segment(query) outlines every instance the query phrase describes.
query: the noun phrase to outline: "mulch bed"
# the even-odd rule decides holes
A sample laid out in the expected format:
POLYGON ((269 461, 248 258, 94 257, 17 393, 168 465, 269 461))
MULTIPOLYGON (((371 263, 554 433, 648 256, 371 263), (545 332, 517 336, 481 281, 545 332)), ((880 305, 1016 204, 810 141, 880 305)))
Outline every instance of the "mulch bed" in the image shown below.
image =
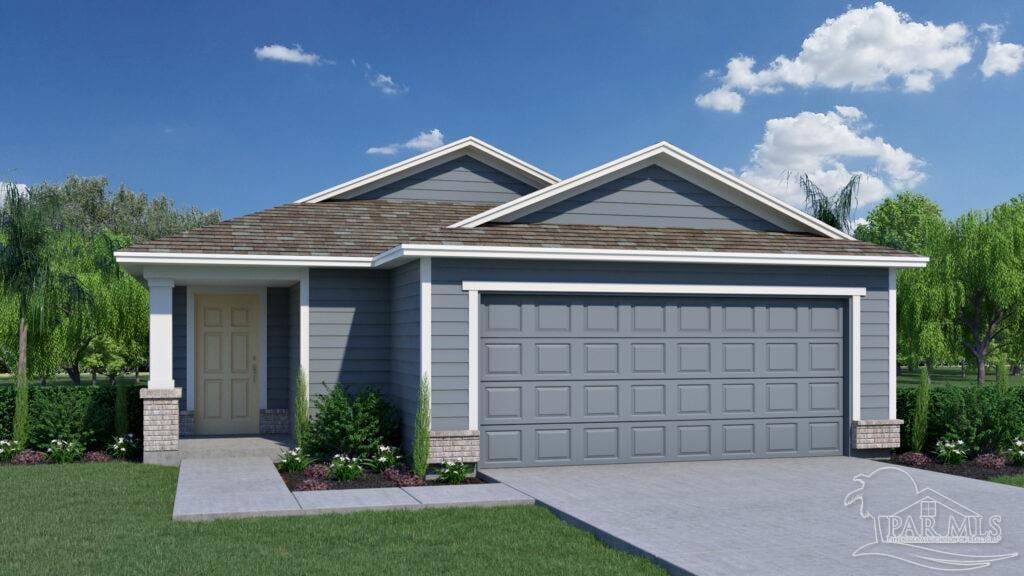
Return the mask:
MULTIPOLYGON (((282 479, 291 491, 384 488, 391 487, 445 485, 435 480, 422 481, 401 468, 393 469, 384 473, 366 470, 359 479, 345 482, 339 482, 323 475, 323 470, 314 465, 303 472, 280 472, 282 479)), ((483 482, 478 478, 473 476, 466 478, 465 484, 478 484, 483 482)))
POLYGON ((891 461, 895 464, 975 479, 988 480, 993 477, 1005 475, 1024 475, 1024 467, 1008 464, 1002 467, 988 467, 979 465, 972 460, 961 464, 943 464, 929 458, 928 460, 908 461, 895 456, 891 461))

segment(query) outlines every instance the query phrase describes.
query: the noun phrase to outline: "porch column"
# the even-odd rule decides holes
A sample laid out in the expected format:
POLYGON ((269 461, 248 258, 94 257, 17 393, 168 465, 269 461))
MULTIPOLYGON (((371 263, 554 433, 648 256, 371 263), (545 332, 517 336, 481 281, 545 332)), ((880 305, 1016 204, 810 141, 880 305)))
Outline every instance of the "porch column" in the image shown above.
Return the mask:
POLYGON ((146 388, 139 391, 143 402, 143 457, 145 463, 176 465, 178 461, 179 411, 180 389, 174 387, 172 360, 172 313, 174 281, 168 279, 150 278, 147 282, 149 289, 150 313, 149 361, 150 375, 146 388))

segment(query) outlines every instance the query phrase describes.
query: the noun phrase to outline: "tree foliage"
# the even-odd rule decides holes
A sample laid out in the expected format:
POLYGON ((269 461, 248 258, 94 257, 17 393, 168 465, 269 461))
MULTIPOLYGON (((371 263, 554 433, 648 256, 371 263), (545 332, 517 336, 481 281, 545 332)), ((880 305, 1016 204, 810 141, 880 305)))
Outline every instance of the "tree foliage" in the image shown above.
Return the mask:
POLYGON ((816 218, 837 229, 849 232, 852 224, 851 216, 856 204, 860 183, 860 175, 856 174, 851 177, 845 186, 832 195, 825 194, 811 179, 806 173, 799 177, 799 185, 805 196, 806 208, 809 213, 816 218))

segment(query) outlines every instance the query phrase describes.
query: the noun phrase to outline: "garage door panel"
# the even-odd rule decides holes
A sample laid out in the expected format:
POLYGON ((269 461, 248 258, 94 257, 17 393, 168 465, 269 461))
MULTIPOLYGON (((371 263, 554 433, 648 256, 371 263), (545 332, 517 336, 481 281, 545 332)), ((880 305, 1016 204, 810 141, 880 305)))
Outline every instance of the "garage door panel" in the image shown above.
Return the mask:
POLYGON ((842 416, 842 379, 800 378, 773 379, 649 380, 621 381, 588 379, 580 380, 517 382, 500 381, 481 383, 480 405, 480 425, 498 424, 584 421, 653 420, 663 417, 685 419, 756 418, 784 418, 800 416, 842 416))
POLYGON ((515 467, 527 465, 567 465, 630 462, 673 461, 841 455, 841 417, 826 419, 783 419, 713 420, 694 422, 664 420, 647 422, 591 423, 573 423, 554 425, 496 426, 483 429, 481 439, 481 462, 484 467, 515 467))
POLYGON ((841 301, 819 300, 694 297, 486 295, 482 301, 478 361, 482 467, 810 456, 842 453, 845 383, 844 308, 841 301))
POLYGON ((844 354, 843 340, 836 338, 685 338, 535 338, 500 338, 488 337, 481 340, 480 353, 481 379, 490 381, 503 380, 563 380, 584 377, 592 379, 687 379, 739 377, 793 377, 810 374, 823 377, 842 377, 844 354))

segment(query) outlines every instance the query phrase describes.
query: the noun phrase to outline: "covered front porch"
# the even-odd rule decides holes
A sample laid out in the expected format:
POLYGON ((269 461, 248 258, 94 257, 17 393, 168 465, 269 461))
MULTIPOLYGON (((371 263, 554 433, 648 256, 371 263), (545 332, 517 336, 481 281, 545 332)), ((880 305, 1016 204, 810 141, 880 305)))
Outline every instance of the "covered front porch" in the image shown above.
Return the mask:
POLYGON ((144 462, 175 465, 184 457, 265 456, 276 458, 282 449, 290 447, 296 374, 308 364, 308 269, 289 266, 194 266, 146 265, 137 273, 150 289, 150 381, 140 394, 143 400, 143 442, 144 462))

